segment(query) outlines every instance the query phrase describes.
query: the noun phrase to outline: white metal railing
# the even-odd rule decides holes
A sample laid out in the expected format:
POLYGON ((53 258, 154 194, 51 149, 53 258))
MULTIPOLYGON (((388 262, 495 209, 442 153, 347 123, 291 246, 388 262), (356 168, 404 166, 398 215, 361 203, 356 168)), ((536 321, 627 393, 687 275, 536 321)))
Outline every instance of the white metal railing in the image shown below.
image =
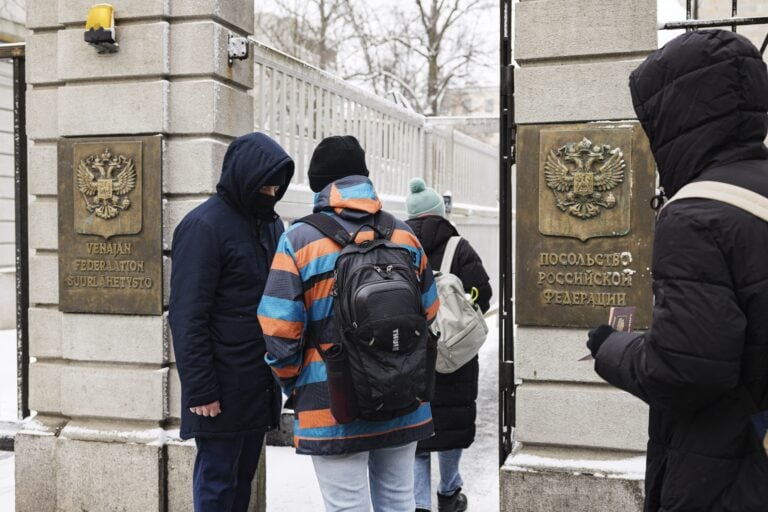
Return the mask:
POLYGON ((498 188, 498 154, 495 148, 449 127, 428 125, 426 144, 427 149, 426 168, 430 174, 428 180, 433 188, 443 193, 450 191, 457 203, 492 208, 497 208, 496 192, 498 188))
POLYGON ((365 149, 367 162, 379 194, 402 197, 408 192, 407 183, 413 177, 422 177, 439 192, 451 191, 457 203, 496 207, 497 171, 497 149, 447 127, 431 126, 428 119, 261 43, 254 42, 254 124, 256 129, 269 134, 285 148, 296 162, 295 184, 307 184, 306 172, 313 149, 324 137, 336 134, 351 134, 358 138, 365 149))

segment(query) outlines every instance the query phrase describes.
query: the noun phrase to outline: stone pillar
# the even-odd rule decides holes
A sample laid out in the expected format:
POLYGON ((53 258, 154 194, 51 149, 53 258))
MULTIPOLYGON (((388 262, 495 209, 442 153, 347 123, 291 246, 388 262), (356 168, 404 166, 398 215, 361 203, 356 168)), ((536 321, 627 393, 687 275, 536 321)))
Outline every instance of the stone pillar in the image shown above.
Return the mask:
MULTIPOLYGON (((593 371, 593 363, 576 361, 585 355, 586 328, 517 327, 515 339, 515 370, 518 381, 516 438, 518 448, 501 469, 501 510, 525 512, 563 510, 573 512, 642 511, 643 498, 644 453, 647 437, 647 406, 634 397, 606 385, 593 371)), ((520 125, 580 123, 608 120, 634 120, 627 76, 657 45, 656 0, 525 0, 515 4, 515 59, 518 65, 515 76, 516 122, 520 125)), ((516 261, 518 280, 527 262, 516 261)), ((540 158, 538 143, 527 146, 540 158)), ((528 157, 521 145, 517 162, 528 157)), ((517 244, 525 243, 518 232, 517 244)), ((648 309, 651 304, 635 304, 648 309)), ((518 219, 521 214, 518 200, 518 219)))
POLYGON ((236 136, 252 131, 252 103, 247 91, 253 86, 253 66, 248 60, 227 64, 227 35, 250 35, 253 25, 253 2, 244 0, 114 0, 119 53, 100 55, 83 41, 83 29, 91 0, 27 0, 29 37, 27 51, 30 224, 30 408, 38 414, 16 438, 16 505, 18 511, 191 511, 191 467, 195 445, 178 440, 180 389, 165 315, 147 316, 61 312, 59 305, 59 257, 57 213, 59 202, 57 182, 57 144, 63 137, 162 136, 162 169, 162 218, 143 218, 144 225, 162 226, 163 277, 159 283, 167 307, 170 245, 173 229, 184 214, 214 191, 226 145, 236 136))

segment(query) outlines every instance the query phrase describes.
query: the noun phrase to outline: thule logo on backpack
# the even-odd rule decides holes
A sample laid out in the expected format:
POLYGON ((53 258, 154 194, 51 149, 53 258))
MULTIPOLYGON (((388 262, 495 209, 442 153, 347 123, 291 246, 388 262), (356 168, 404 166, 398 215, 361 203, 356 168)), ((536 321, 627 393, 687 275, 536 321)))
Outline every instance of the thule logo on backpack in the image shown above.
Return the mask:
POLYGON ((399 350, 399 330, 397 327, 394 331, 393 329, 392 348, 393 352, 398 352, 399 350))

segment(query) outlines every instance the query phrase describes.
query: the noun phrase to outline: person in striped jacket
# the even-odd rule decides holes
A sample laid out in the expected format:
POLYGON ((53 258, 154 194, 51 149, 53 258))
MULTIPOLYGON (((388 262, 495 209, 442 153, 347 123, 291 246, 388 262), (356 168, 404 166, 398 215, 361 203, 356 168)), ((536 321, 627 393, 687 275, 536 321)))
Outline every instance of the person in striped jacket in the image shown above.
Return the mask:
MULTIPOLYGON (((312 226, 298 221, 281 237, 258 311, 267 346, 266 359, 286 395, 291 397, 296 415, 294 426, 294 443, 298 453, 311 455, 327 511, 345 510, 368 511, 371 504, 376 512, 412 512, 415 508, 413 489, 413 462, 417 442, 434 434, 429 403, 423 403, 412 412, 388 421, 356 421, 340 425, 331 414, 325 364, 319 350, 326 350, 335 337, 331 321, 334 299, 331 295, 334 267, 341 247, 312 226)), ((358 141, 352 136, 334 136, 323 140, 313 153, 308 172, 310 186, 316 193, 314 211, 328 213, 352 234, 369 222, 382 207, 368 174, 364 152, 358 141)), ((429 324, 434 318, 440 305, 427 257, 417 238, 404 222, 397 220, 391 240, 411 250, 415 269, 420 278, 423 305, 429 324)), ((371 236, 370 228, 364 226, 357 238, 361 241, 371 236)))

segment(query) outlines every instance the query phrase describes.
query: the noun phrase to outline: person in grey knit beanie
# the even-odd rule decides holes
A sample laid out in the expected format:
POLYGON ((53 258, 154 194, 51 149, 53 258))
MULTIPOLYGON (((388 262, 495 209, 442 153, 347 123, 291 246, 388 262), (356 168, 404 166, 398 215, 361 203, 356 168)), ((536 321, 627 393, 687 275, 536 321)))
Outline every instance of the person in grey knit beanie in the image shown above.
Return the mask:
POLYGON ((433 189, 426 186, 425 182, 420 178, 412 178, 409 183, 410 192, 406 199, 406 209, 409 219, 430 215, 435 215, 445 217, 445 206, 443 198, 433 189))
MULTIPOLYGON (((477 356, 453 372, 446 374, 438 373, 435 377, 435 394, 432 406, 435 435, 418 443, 414 466, 414 495, 417 512, 428 512, 432 510, 431 453, 436 451, 439 462, 440 480, 437 490, 437 511, 442 512, 465 512, 468 507, 468 497, 462 490, 463 482, 460 471, 460 463, 464 449, 469 448, 474 440, 476 429, 475 422, 477 409, 476 402, 478 390, 479 361, 477 356)), ((489 277, 478 254, 466 239, 460 237, 458 230, 446 217, 446 210, 443 198, 420 178, 413 178, 409 184, 410 192, 406 199, 407 223, 420 242, 426 254, 432 269, 441 269, 449 241, 455 237, 459 237, 452 259, 447 265, 450 272, 460 279, 465 292, 475 296, 478 307, 484 312, 489 309, 492 290, 489 277)))

